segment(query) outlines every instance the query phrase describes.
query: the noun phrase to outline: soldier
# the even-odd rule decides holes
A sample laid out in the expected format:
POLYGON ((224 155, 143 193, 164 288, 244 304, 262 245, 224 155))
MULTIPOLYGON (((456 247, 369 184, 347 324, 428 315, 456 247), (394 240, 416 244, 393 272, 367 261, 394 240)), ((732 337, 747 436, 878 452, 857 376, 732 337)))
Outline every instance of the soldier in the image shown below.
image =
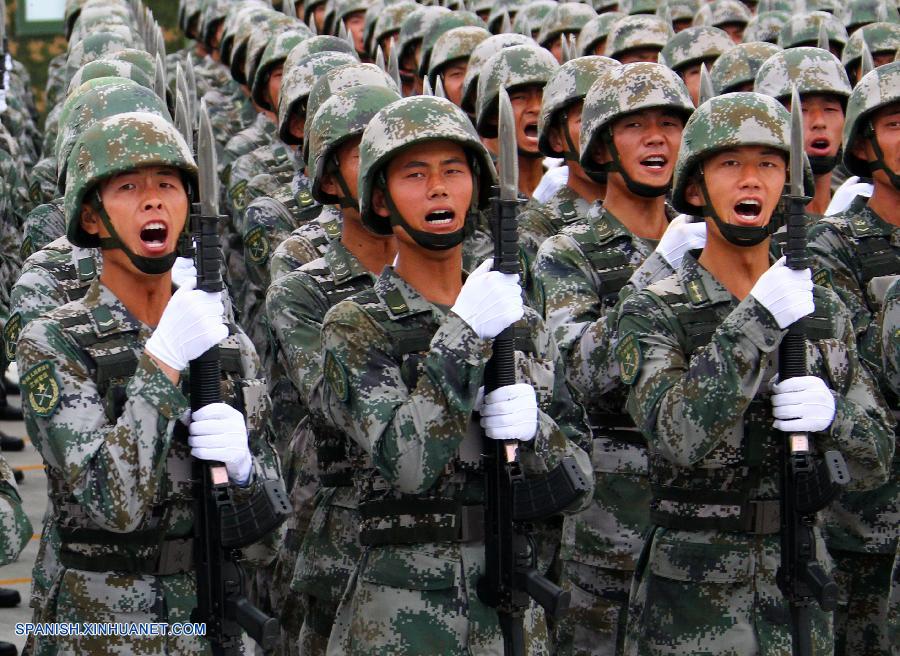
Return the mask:
MULTIPOLYGON (((832 291, 813 285, 810 270, 792 271, 780 260, 771 266, 768 238, 786 181, 790 117, 778 101, 755 93, 736 93, 714 98, 700 106, 686 124, 674 179, 673 201, 677 210, 705 217, 708 239, 701 255, 686 254, 676 273, 627 298, 622 305, 616 350, 622 381, 629 386, 628 409, 648 441, 652 528, 636 569, 630 604, 626 654, 671 654, 673 649, 742 655, 791 653, 790 611, 775 579, 780 560, 779 464, 788 432, 808 432, 813 454, 836 448, 844 454, 855 490, 880 484, 885 478, 892 452, 892 421, 874 382, 859 362, 849 314, 832 291), (807 375, 777 382, 777 350, 787 327, 799 320, 808 321, 807 375)), ((814 604, 809 609, 812 653, 832 652, 831 617, 814 604)), ((824 556, 824 544, 816 530, 814 553, 824 556)), ((813 185, 807 165, 804 183, 807 190, 813 185)))
POLYGON ((896 6, 883 0, 849 0, 840 16, 847 31, 851 36, 860 28, 876 22, 887 22, 900 23, 900 17, 896 6))
POLYGON ((540 246, 545 239, 556 234, 566 225, 584 218, 591 204, 605 197, 605 181, 590 178, 579 165, 580 138, 584 97, 600 72, 610 67, 620 65, 616 61, 605 57, 589 56, 575 59, 564 64, 553 73, 544 89, 538 126, 538 143, 541 153, 548 157, 562 157, 568 170, 567 181, 543 204, 532 197, 518 218, 520 247, 526 254, 526 265, 530 268, 540 246))
POLYGON ((396 46, 400 72, 402 96, 408 96, 422 93, 424 72, 420 75, 419 71, 421 62, 422 46, 424 36, 433 22, 445 14, 449 14, 450 10, 442 6, 422 6, 405 16, 399 32, 396 46))
POLYGON ((900 49, 900 24, 880 22, 866 25, 850 35, 847 44, 843 50, 841 60, 852 84, 859 82, 863 47, 863 42, 872 56, 873 67, 878 67, 894 61, 897 50, 900 49))
MULTIPOLYGON (((171 266, 188 211, 186 184, 196 184, 196 166, 184 141, 171 124, 158 115, 136 112, 105 118, 84 132, 69 158, 66 203, 69 241, 77 245, 103 248, 104 269, 84 297, 31 322, 22 333, 17 352, 29 437, 44 459, 59 532, 61 568, 53 582, 41 621, 74 622, 187 622, 195 605, 192 527, 193 509, 190 457, 225 463, 238 505, 256 496, 264 480, 277 477, 277 462, 268 444, 265 385, 254 378, 258 364, 247 339, 235 329, 230 338, 220 294, 201 292, 188 283, 171 294, 171 266), (221 341, 226 395, 243 406, 248 418, 224 402, 208 405, 183 422, 189 403, 178 385, 188 362, 221 341)), ((132 654, 205 653, 205 640, 196 636, 118 637, 67 636, 53 638, 53 646, 69 654, 107 654, 123 648, 132 654)), ((250 562, 261 562, 270 556, 272 537, 243 550, 250 562)))
POLYGON ((772 10, 761 12, 751 18, 744 32, 743 39, 745 43, 758 42, 768 42, 773 44, 777 44, 780 33, 784 26, 790 19, 791 14, 787 11, 772 10))
POLYGON ((462 106, 463 83, 468 71, 470 57, 476 46, 491 36, 486 29, 475 26, 462 26, 450 30, 441 35, 434 44, 429 61, 428 79, 433 89, 440 78, 446 97, 458 106, 462 106))
POLYGON ((852 88, 840 61, 828 51, 812 47, 794 47, 774 54, 758 71, 754 88, 756 92, 775 97, 789 108, 792 88, 797 88, 802 104, 805 151, 810 161, 815 181, 815 194, 806 209, 812 223, 823 216, 831 200, 832 172, 840 159, 845 107, 852 88))
POLYGON ((761 42, 751 42, 738 45, 719 56, 710 70, 710 78, 716 95, 741 91, 753 91, 756 75, 762 64, 772 56, 782 49, 773 43, 761 42))
POLYGON ((554 464, 560 456, 575 456, 581 469, 590 468, 576 441, 585 437, 580 408, 570 399, 559 368, 558 352, 536 313, 524 310, 517 276, 488 271, 488 262, 463 280, 461 247, 468 215, 485 200, 494 179, 493 163, 463 112, 445 99, 424 96, 403 99, 380 111, 364 131, 360 149, 359 195, 362 223, 377 233, 397 236, 397 266, 386 268, 373 288, 331 308, 323 322, 325 401, 333 422, 371 458, 372 469, 355 472, 363 520, 359 537, 364 552, 344 595, 327 649, 330 654, 496 653, 502 649, 496 614, 474 594, 476 582, 484 570, 484 548, 477 506, 483 503, 480 445, 472 411, 479 411, 487 439, 520 439, 519 458, 527 475, 554 464), (476 399, 494 335, 517 321, 531 346, 517 355, 517 383, 476 399))
MULTIPOLYGON (((853 174, 872 179, 874 187, 870 200, 860 199, 843 212, 823 219, 810 230, 810 249, 817 266, 816 278, 833 288, 849 310, 861 358, 878 380, 882 378, 878 344, 880 337, 876 320, 890 277, 900 274, 900 213, 900 145, 896 127, 900 118, 900 61, 873 70, 858 83, 848 100, 843 135, 845 165, 853 174)), ((841 602, 835 613, 836 654, 860 652, 886 654, 891 650, 884 631, 890 571, 900 526, 900 466, 895 458, 888 483, 872 492, 845 494, 826 512, 826 539, 836 567, 835 577, 841 589, 841 602)), ((892 409, 900 407, 890 388, 881 387, 892 409)))
POLYGON ((619 12, 605 12, 587 22, 579 33, 577 41, 577 52, 579 56, 600 55, 605 55, 607 38, 613 24, 626 15, 619 12))
POLYGON ((824 27, 827 37, 830 51, 839 58, 848 39, 847 32, 835 17, 827 12, 819 11, 814 11, 807 14, 796 14, 782 28, 778 37, 777 44, 786 49, 801 46, 818 46, 820 30, 824 27))
POLYGON ((709 71, 719 56, 733 48, 734 44, 728 34, 719 28, 707 26, 696 26, 684 30, 673 36, 660 53, 660 63, 669 67, 681 77, 688 89, 693 102, 697 106, 700 87, 700 78, 701 66, 705 64, 709 71))
POLYGON ((751 17, 751 13, 746 4, 738 0, 713 0, 713 2, 702 5, 694 17, 693 26, 710 26, 720 28, 730 36, 734 44, 742 43, 744 31, 751 17))
MULTIPOLYGON (((357 501, 352 479, 352 467, 362 456, 349 438, 334 427, 321 406, 321 327, 326 311, 343 299, 370 288, 383 268, 393 262, 397 250, 393 235, 376 235, 365 229, 359 219, 357 197, 359 143, 364 129, 378 111, 400 97, 398 92, 386 86, 360 85, 344 90, 328 99, 315 114, 307 132, 310 145, 308 165, 314 196, 323 204, 336 206, 342 217, 341 238, 330 241, 325 255, 282 277, 270 286, 266 296, 266 311, 280 365, 299 392, 301 404, 311 412, 302 434, 295 435, 289 450, 293 470, 313 473, 312 488, 319 488, 309 526, 288 527, 303 536, 302 545, 287 547, 279 556, 285 563, 284 577, 295 573, 291 588, 305 597, 303 625, 285 629, 302 654, 324 654, 342 592, 360 555, 356 531, 361 520, 356 510, 357 501)), ((300 478, 295 478, 295 486, 307 483, 300 478)))
POLYGON ((667 23, 658 17, 645 15, 636 15, 623 18, 613 24, 609 31, 605 49, 603 54, 616 60, 623 64, 637 62, 649 62, 656 63, 660 52, 669 40, 671 28, 667 23))
POLYGON ((481 136, 490 139, 497 138, 497 108, 500 89, 505 89, 509 94, 513 109, 516 127, 519 181, 519 191, 529 199, 543 176, 542 154, 538 145, 538 129, 543 89, 559 65, 555 58, 546 50, 533 45, 522 45, 503 48, 484 63, 483 74, 479 76, 475 112, 475 126, 481 136))
POLYGON ((562 59, 562 37, 577 37, 586 23, 597 16, 596 12, 588 5, 577 3, 565 3, 558 5, 548 13, 542 22, 536 40, 538 44, 550 51, 560 64, 564 63, 562 59))
POLYGON ((583 102, 579 164, 593 178, 599 172, 608 174, 605 203, 592 205, 586 217, 570 224, 541 244, 532 271, 544 316, 565 359, 568 383, 577 391, 588 412, 594 437, 592 455, 596 483, 593 504, 583 512, 565 519, 562 541, 563 587, 572 593, 572 612, 561 622, 558 639, 561 654, 620 654, 624 638, 625 608, 631 576, 648 522, 645 508, 649 501, 645 449, 627 417, 622 414, 624 394, 612 350, 618 294, 638 267, 657 249, 635 279, 647 281, 671 272, 690 243, 702 246, 702 232, 681 222, 668 232, 664 198, 670 182, 684 121, 694 109, 685 85, 675 73, 660 64, 638 63, 606 69, 599 74, 583 102))

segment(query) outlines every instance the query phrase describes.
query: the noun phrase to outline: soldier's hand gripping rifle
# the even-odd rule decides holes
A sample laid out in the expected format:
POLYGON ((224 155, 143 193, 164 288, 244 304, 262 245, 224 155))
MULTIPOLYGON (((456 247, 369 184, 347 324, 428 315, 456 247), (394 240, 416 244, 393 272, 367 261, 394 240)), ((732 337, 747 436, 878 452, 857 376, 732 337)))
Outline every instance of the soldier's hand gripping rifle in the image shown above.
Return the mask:
MULTIPOLYGON (((790 433, 782 450, 780 504, 781 540, 781 560, 777 575, 778 584, 790 607, 793 656, 812 656, 810 608, 815 602, 826 612, 835 609, 837 601, 837 586, 816 558, 813 528, 816 513, 832 501, 849 477, 842 455, 836 451, 825 452, 823 461, 816 461, 811 455, 808 433, 790 433)), ((787 267, 796 270, 808 268, 811 263, 807 250, 805 207, 810 198, 804 196, 803 183, 804 160, 802 115, 799 95, 794 87, 791 108, 790 191, 787 200, 787 240, 784 250, 787 267)), ((805 338, 802 320, 791 325, 781 344, 779 354, 779 375, 781 380, 807 375, 805 338)))
MULTIPOLYGON (((257 541, 278 527, 291 509, 280 480, 254 484, 256 489, 248 499, 236 500, 224 464, 194 459, 195 500, 194 535, 197 588, 197 606, 192 615, 192 621, 206 623, 206 635, 214 655, 243 654, 243 630, 265 650, 273 649, 279 635, 279 624, 250 603, 244 594, 244 574, 239 563, 239 549, 257 541)), ((194 206, 199 212, 192 215, 198 289, 213 292, 224 290, 221 271, 223 258, 217 226, 223 217, 219 215, 215 149, 209 117, 204 102, 201 106, 197 142, 199 177, 199 203, 194 206)), ((190 395, 192 411, 221 400, 221 377, 219 349, 215 346, 190 363, 190 395)))
MULTIPOLYGON (((573 458, 566 458, 552 471, 542 477, 525 479, 515 458, 516 443, 490 439, 484 435, 482 457, 485 470, 485 575, 478 581, 477 594, 485 604, 496 609, 504 641, 504 653, 508 656, 520 656, 525 654, 523 617, 531 598, 541 604, 550 616, 557 618, 568 610, 569 596, 535 569, 535 548, 528 534, 527 522, 549 517, 569 507, 591 488, 580 473, 573 458)), ((515 128, 511 105, 506 90, 500 89, 498 122, 500 183, 499 193, 492 199, 492 227, 494 238, 494 269, 507 273, 519 273, 519 257, 517 233, 518 196, 515 128)), ((484 383, 485 395, 500 387, 515 384, 514 327, 510 326, 494 339, 492 356, 486 366, 484 383)))

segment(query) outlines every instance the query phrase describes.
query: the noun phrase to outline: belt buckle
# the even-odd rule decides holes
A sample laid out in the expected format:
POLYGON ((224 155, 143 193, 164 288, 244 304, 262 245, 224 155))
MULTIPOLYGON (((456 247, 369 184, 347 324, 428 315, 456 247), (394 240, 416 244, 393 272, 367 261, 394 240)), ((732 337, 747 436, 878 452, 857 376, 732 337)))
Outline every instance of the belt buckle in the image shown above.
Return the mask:
POLYGON ((781 527, 780 508, 780 502, 777 500, 759 500, 750 502, 753 509, 753 522, 752 529, 755 534, 771 534, 779 532, 781 527))

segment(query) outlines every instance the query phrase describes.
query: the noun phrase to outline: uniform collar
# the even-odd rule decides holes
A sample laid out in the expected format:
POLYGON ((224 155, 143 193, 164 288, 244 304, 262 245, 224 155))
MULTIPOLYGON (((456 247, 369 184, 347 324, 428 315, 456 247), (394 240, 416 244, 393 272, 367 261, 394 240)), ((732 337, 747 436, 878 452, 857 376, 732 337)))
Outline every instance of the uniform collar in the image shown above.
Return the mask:
POLYGON ((429 301, 397 274, 392 266, 386 266, 374 285, 374 291, 392 319, 396 319, 426 312, 430 313, 435 312, 443 314, 438 307, 429 301))
POLYGON ((567 185, 563 185, 555 191, 546 204, 558 209, 564 220, 568 222, 588 215, 592 205, 567 185))
POLYGON ((697 256, 701 251, 692 251, 685 254, 677 274, 680 282, 692 306, 700 306, 715 305, 736 300, 729 290, 716 279, 697 261, 697 256))
POLYGON ((329 270, 333 275, 336 283, 342 284, 350 280, 364 276, 371 278, 374 277, 362 264, 356 256, 347 249, 339 239, 337 239, 331 242, 330 246, 325 253, 324 258, 329 270))
POLYGON ((91 284, 81 302, 88 311, 90 316, 93 329, 98 336, 104 336, 124 332, 139 332, 143 324, 131 314, 115 294, 104 285, 97 278, 91 284))
POLYGON ((881 236, 890 239, 896 244, 900 238, 900 229, 887 222, 882 218, 867 205, 861 211, 848 217, 851 231, 855 237, 864 237, 881 236))

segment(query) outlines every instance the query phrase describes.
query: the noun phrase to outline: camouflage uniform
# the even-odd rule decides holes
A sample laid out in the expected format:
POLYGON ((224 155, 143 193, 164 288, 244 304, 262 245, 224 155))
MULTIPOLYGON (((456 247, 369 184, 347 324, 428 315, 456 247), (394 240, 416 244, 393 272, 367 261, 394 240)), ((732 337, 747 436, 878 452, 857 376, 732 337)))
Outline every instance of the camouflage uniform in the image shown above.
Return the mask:
MULTIPOLYGON (((677 273, 624 300, 619 320, 616 352, 623 382, 630 386, 628 408, 648 442, 650 479, 653 492, 650 513, 654 528, 637 564, 630 605, 626 653, 670 654, 674 649, 737 654, 783 654, 791 651, 789 610, 774 576, 780 563, 779 466, 785 436, 772 427, 768 383, 777 371, 777 350, 784 334, 771 314, 751 293, 741 302, 688 253, 677 273)), ((855 490, 880 485, 885 479, 893 449, 892 421, 872 378, 859 363, 850 316, 833 291, 814 287, 815 312, 801 321, 806 333, 808 374, 828 381, 838 400, 832 424, 810 440, 816 453, 835 448, 844 454, 855 490)), ((700 106, 686 126, 676 167, 673 201, 679 211, 697 210, 684 199, 684 189, 704 157, 718 149, 752 143, 787 151, 791 119, 779 103, 762 95, 745 93, 717 97, 700 106), (732 118, 740 109, 741 124, 732 118)), ((814 605, 810 609, 814 653, 832 652, 831 617, 814 605)), ((828 557, 816 528, 815 552, 828 568, 828 557)))
MULTIPOLYGON (((481 481, 479 448, 472 418, 472 407, 490 349, 457 315, 430 303, 388 267, 371 289, 338 304, 325 317, 322 333, 325 381, 323 405, 331 411, 331 421, 371 457, 372 467, 354 472, 363 520, 359 537, 364 552, 343 596, 329 644, 329 654, 497 653, 501 640, 495 614, 476 597, 474 585, 483 569, 484 548, 480 539, 462 543, 458 525, 447 526, 448 513, 462 512, 460 506, 484 503, 481 481), (392 535, 398 531, 407 534, 401 546, 392 535), (432 428, 423 433, 420 420, 432 428), (398 505, 405 498, 415 504, 398 505)), ((419 96, 398 101, 376 115, 363 135, 360 160, 360 206, 364 225, 385 235, 391 226, 372 216, 369 198, 378 172, 399 148, 432 139, 456 140, 478 158, 482 195, 490 185, 494 170, 489 157, 462 112, 446 100, 419 96)), ((519 326, 534 346, 517 355, 517 378, 534 383, 541 408, 536 441, 519 447, 519 455, 527 474, 553 465, 559 457, 574 455, 583 469, 587 459, 576 444, 585 436, 580 409, 571 399, 559 370, 558 352, 537 315, 528 311, 519 326)), ((536 637, 533 646, 538 654, 547 650, 536 637)))
MULTIPOLYGON (((599 204, 594 204, 585 218, 566 227, 542 243, 532 268, 545 319, 566 361, 567 378, 586 406, 594 435, 592 457, 596 482, 593 503, 587 510, 564 520, 561 552, 564 588, 571 590, 573 610, 560 624, 560 654, 620 654, 624 637, 626 603, 631 576, 649 521, 646 514, 650 493, 646 478, 646 449, 628 417, 622 415, 625 393, 613 353, 619 293, 630 280, 639 288, 672 272, 670 266, 658 255, 651 257, 657 243, 636 237, 599 204)), ((582 115, 581 156, 582 166, 611 122, 620 115, 657 107, 667 107, 686 116, 694 109, 684 84, 675 73, 658 64, 642 63, 608 69, 597 78, 587 95, 582 115)))
MULTIPOLYGON (((143 350, 151 329, 137 321, 106 287, 94 280, 84 296, 34 320, 24 329, 17 347, 28 433, 45 462, 60 544, 60 570, 55 574, 41 618, 45 621, 189 621, 194 602, 195 579, 191 563, 193 507, 189 455, 184 424, 179 422, 189 402, 143 350)), ((84 194, 108 172, 144 165, 174 165, 191 175, 197 173, 187 147, 169 124, 156 115, 135 113, 108 118, 87 130, 73 152, 68 181, 67 211, 71 238, 86 239, 77 229, 84 194), (114 135, 130 148, 118 149, 114 135)), ((226 398, 243 401, 256 471, 248 489, 234 493, 238 504, 265 479, 277 478, 277 460, 269 447, 264 382, 253 380, 259 365, 246 337, 237 332, 222 342, 226 398)), ((54 645, 64 653, 91 654, 119 653, 122 647, 133 653, 205 653, 205 642, 196 637, 169 637, 130 642, 126 639, 62 637, 54 645)), ((252 562, 261 562, 271 556, 272 537, 243 551, 252 562)))
POLYGON ((342 220, 340 212, 332 206, 324 206, 318 217, 292 231, 290 235, 275 248, 269 259, 270 284, 299 267, 323 256, 327 250, 330 241, 340 237, 342 220))
POLYGON ((0 565, 5 565, 15 560, 28 542, 32 534, 32 526, 22 507, 22 500, 18 493, 12 469, 0 455, 0 565))
MULTIPOLYGON (((863 493, 845 494, 826 512, 828 545, 837 565, 837 579, 842 588, 841 603, 835 615, 837 653, 890 653, 884 629, 887 601, 887 587, 900 524, 900 460, 894 460, 889 482, 878 489, 863 493)), ((900 274, 900 229, 880 217, 866 205, 856 204, 839 214, 823 219, 810 231, 810 250, 818 266, 817 276, 835 290, 850 312, 860 356, 877 379, 882 379, 877 318, 888 277, 900 274)), ((852 156, 849 151, 854 141, 863 137, 868 115, 879 107, 900 101, 900 64, 895 62, 874 70, 860 81, 849 100, 844 130, 844 163, 854 174, 870 176, 869 165, 852 156)), ((882 389, 893 409, 898 409, 897 397, 884 385, 882 389)))

